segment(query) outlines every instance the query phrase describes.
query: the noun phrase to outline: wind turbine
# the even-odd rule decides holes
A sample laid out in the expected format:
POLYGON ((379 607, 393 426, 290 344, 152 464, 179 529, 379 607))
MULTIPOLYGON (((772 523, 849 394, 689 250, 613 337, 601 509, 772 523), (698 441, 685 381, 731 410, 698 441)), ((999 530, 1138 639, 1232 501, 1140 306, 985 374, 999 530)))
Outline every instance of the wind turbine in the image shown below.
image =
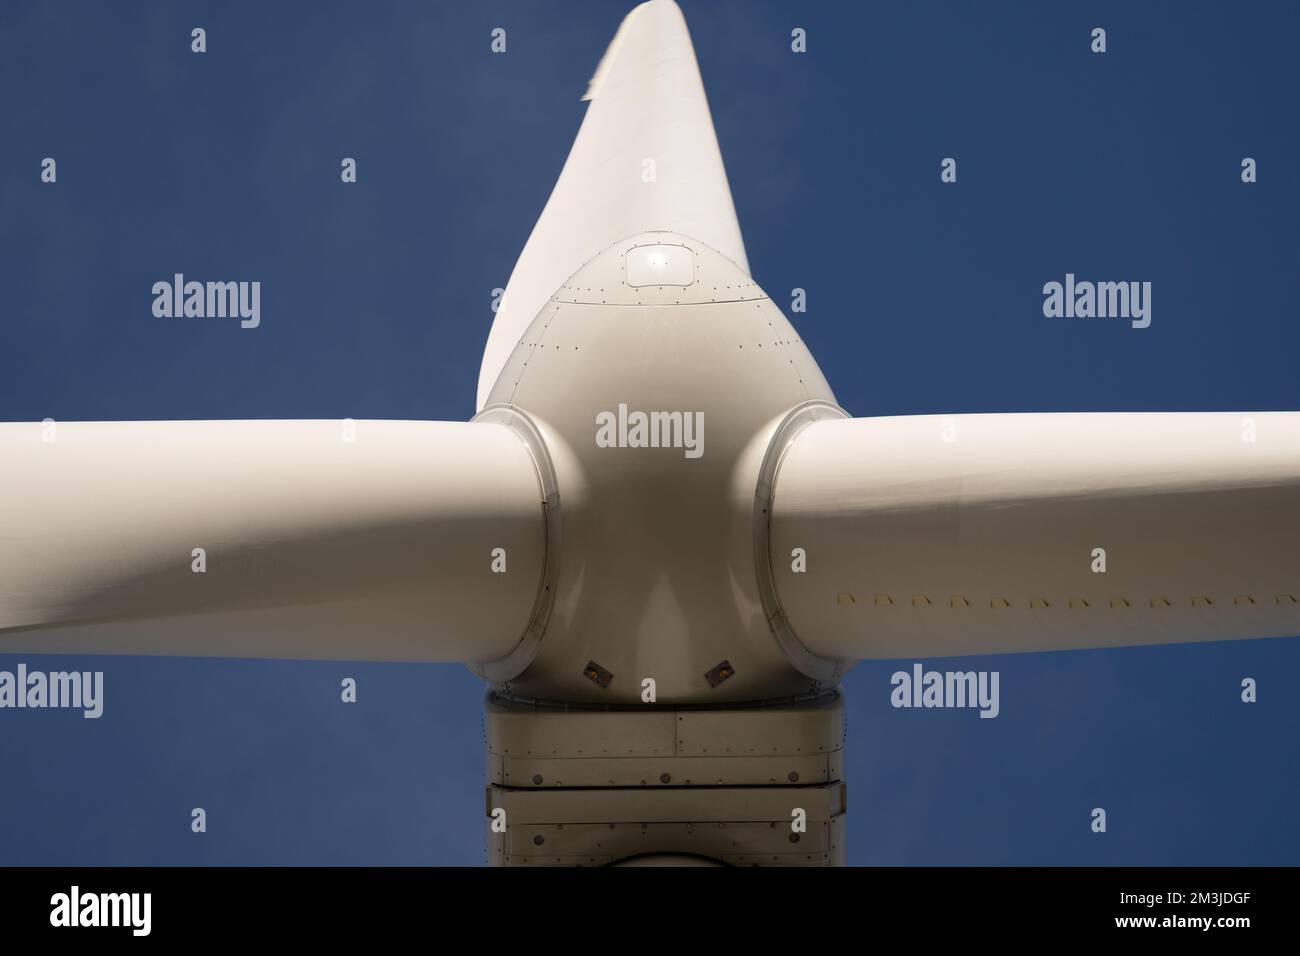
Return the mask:
POLYGON ((512 273, 484 353, 472 422, 354 421, 0 423, 0 651, 464 662, 485 679, 490 783, 484 817, 492 862, 505 865, 702 862, 820 865, 844 861, 841 677, 856 659, 964 655, 1297 635, 1300 621, 1300 413, 1015 414, 853 418, 843 410, 796 331, 751 276, 686 23, 673 0, 650 0, 626 17, 590 82, 588 111, 561 175, 512 273))

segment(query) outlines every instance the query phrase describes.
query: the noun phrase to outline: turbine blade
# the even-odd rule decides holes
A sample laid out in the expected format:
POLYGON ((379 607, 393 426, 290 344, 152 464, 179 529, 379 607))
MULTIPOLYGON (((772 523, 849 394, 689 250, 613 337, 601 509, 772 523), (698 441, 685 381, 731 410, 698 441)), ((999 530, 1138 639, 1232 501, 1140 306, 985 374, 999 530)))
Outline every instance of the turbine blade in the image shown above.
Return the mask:
POLYGON ((1185 413, 1181 414, 1040 414, 933 416, 818 421, 797 434, 777 470, 771 520, 771 557, 779 602, 795 635, 813 653, 829 659, 926 657, 1300 635, 1300 413, 1185 413), (807 571, 792 572, 793 548, 805 548, 807 571))
POLYGON ((515 345, 552 294, 587 261, 616 241, 648 231, 670 230, 695 238, 722 252, 748 273, 748 264, 717 139, 686 23, 674 0, 652 0, 633 9, 623 21, 593 77, 586 95, 588 110, 557 183, 512 272, 491 329, 481 365, 477 403, 480 411, 515 345))
POLYGON ((0 432, 0 653, 72 652, 281 658, 483 662, 503 658, 522 639, 539 594, 545 547, 539 482, 529 451, 510 429, 497 424, 385 421, 197 421, 153 422, 2 423, 0 432), (492 571, 495 548, 504 548, 505 574, 492 571))

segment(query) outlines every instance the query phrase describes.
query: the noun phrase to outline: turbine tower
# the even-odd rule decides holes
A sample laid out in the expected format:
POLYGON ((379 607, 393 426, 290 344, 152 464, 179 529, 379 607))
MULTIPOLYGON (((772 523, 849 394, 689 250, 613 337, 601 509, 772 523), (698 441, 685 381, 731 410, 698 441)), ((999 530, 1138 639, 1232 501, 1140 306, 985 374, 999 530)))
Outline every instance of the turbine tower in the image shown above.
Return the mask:
POLYGON ((650 0, 627 15, 590 82, 586 116, 562 172, 509 280, 483 356, 474 420, 0 423, 0 651, 464 662, 487 682, 488 787, 484 821, 491 861, 502 866, 647 862, 821 865, 843 862, 846 799, 840 678, 856 659, 969 655, 1295 635, 1300 623, 1300 414, 1276 412, 973 415, 854 418, 842 409, 798 333, 752 278, 689 34, 673 0, 650 0))

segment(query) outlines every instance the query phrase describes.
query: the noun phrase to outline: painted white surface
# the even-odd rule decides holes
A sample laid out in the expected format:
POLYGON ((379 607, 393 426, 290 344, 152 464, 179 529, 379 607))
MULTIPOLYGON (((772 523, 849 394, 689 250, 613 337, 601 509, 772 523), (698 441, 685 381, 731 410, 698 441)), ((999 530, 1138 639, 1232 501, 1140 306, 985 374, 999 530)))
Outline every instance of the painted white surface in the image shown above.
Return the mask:
POLYGON ((814 653, 833 658, 892 658, 1131 645, 1300 634, 1300 580, 1300 413, 1110 413, 923 416, 817 422, 798 434, 784 456, 775 483, 771 547, 779 599, 796 635, 814 653), (793 573, 788 555, 795 546, 807 549, 807 573, 793 573), (1106 573, 1092 571, 1096 548, 1105 549, 1106 573))
POLYGON ((556 601, 539 650, 529 669, 511 682, 512 693, 548 699, 640 705, 641 679, 654 677, 661 701, 735 702, 808 693, 811 682, 793 667, 769 630, 758 590, 754 541, 754 502, 759 470, 772 431, 788 409, 810 399, 834 400, 816 362, 778 307, 728 258, 687 236, 654 232, 614 243, 579 270, 556 292, 513 351, 489 401, 521 406, 540 426, 557 473, 562 527, 556 601), (694 281, 688 286, 630 286, 623 280, 625 256, 635 248, 661 245, 688 248, 692 253, 694 281), (683 424, 682 443, 615 447, 598 442, 601 415, 616 416, 674 412, 683 424), (599 687, 582 674, 592 659, 616 676, 608 688, 599 687), (734 667, 733 677, 712 688, 704 675, 725 659, 734 667), (683 427, 690 419, 696 448, 687 450, 683 427))
POLYGON ((538 592, 544 543, 538 479, 531 459, 516 434, 494 423, 355 421, 355 442, 343 441, 344 424, 338 421, 195 421, 191 422, 59 422, 52 442, 41 423, 0 423, 0 652, 82 652, 377 660, 466 661, 501 658, 522 636, 538 592), (506 574, 491 572, 491 551, 506 549, 506 574), (194 548, 206 549, 206 572, 194 572, 194 548))
POLYGON ((624 20, 592 80, 587 113, 557 183, 516 264, 501 301, 483 354, 476 406, 481 410, 515 345, 554 292, 585 263, 614 242, 646 231, 667 230, 689 235, 724 254, 748 274, 749 267, 707 101, 684 18, 673 0, 652 0, 633 9, 624 20), (646 160, 653 161, 654 181, 645 182, 646 160))

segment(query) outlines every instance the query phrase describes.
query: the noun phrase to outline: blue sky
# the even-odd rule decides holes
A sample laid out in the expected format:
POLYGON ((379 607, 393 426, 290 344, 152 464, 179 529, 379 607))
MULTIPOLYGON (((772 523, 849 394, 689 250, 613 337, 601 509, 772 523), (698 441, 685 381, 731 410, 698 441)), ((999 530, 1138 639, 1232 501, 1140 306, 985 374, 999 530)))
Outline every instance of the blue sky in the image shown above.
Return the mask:
MULTIPOLYGON (((808 312, 791 316, 845 408, 857 415, 986 411, 1300 410, 1300 185, 1290 165, 1300 153, 1298 7, 1281 3, 797 3, 792 0, 684 1, 755 278, 783 306, 794 286, 808 290, 808 312), (1153 282, 1153 324, 1044 319, 1041 287, 1064 276, 1153 282), (957 158, 958 183, 940 184, 939 161, 957 158), (1108 53, 1089 52, 1092 27, 1108 29, 1108 53), (808 53, 789 52, 792 27, 808 30, 808 53), (1258 160, 1259 182, 1239 181, 1245 156, 1258 160)), ((469 418, 494 287, 503 286, 581 122, 584 86, 629 3, 16 3, 0 10, 0 420, 248 418, 469 418), (172 274, 262 280, 262 327, 154 319, 150 286, 172 274), (359 183, 339 184, 341 157, 358 158, 359 183), (58 159, 58 184, 38 182, 43 157, 58 159), (489 31, 507 28, 508 53, 490 54, 489 31), (189 52, 192 27, 207 28, 208 53, 189 52)), ((463 667, 98 658, 106 683, 105 716, 94 722, 72 712, 0 711, 0 864, 478 863, 483 861, 481 684, 463 667), (359 678, 359 704, 337 705, 340 677, 359 678), (192 806, 209 810, 209 833, 189 832, 192 806)), ((849 860, 861 864, 1300 864, 1295 743, 1300 639, 1001 657, 1002 716, 980 721, 973 712, 894 710, 887 703, 892 662, 861 664, 849 676, 849 860), (1243 676, 1259 679, 1259 704, 1239 703, 1243 676), (1109 832, 1091 834, 1088 812, 1106 806, 1109 832)), ((0 666, 58 667, 58 659, 0 654, 0 666)))

